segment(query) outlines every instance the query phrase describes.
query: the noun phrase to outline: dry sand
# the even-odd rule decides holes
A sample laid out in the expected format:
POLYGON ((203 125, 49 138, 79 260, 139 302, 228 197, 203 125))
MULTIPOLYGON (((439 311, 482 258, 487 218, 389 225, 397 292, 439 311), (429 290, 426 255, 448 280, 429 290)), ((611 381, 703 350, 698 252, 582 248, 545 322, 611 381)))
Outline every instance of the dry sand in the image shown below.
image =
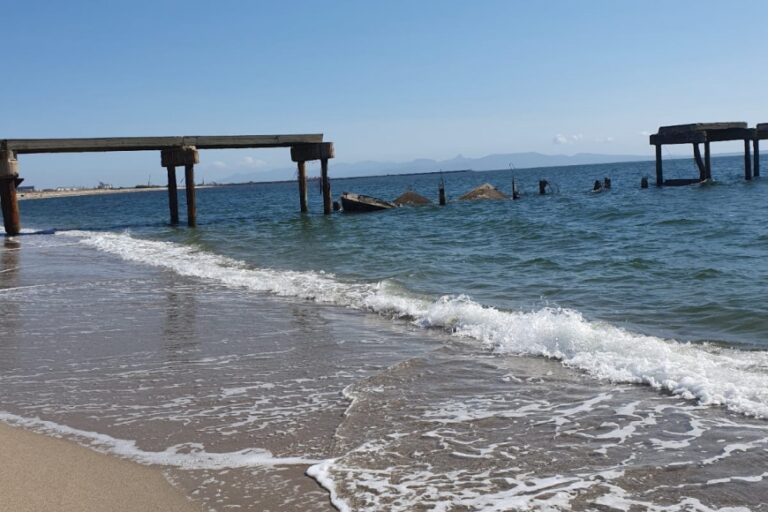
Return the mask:
MULTIPOLYGON (((110 189, 82 189, 55 191, 57 190, 43 191, 19 192, 17 194, 20 200, 41 199, 60 197, 95 195, 142 192, 159 191, 166 191, 167 187, 153 187, 151 188, 132 188, 110 189)), ((182 186, 179 190, 185 190, 182 186)))
POLYGON ((166 481, 159 469, 140 465, 98 453, 69 441, 48 437, 0 424, 0 512, 91 512, 152 511, 175 512, 200 511, 201 507, 192 503, 166 481))

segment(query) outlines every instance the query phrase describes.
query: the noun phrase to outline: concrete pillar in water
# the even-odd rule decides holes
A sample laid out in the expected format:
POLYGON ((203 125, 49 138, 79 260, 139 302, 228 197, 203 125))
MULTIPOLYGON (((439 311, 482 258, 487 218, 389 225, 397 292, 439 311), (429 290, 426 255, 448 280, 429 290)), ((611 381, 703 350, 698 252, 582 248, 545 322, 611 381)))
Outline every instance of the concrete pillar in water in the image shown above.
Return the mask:
POLYGON ((20 215, 16 190, 18 175, 18 163, 16 157, 12 151, 0 151, 0 204, 2 211, 5 230, 7 235, 11 236, 19 234, 21 229, 20 222, 20 215))
POLYGON ((304 213, 308 212, 307 195, 306 165, 305 161, 297 161, 298 173, 298 184, 300 204, 300 211, 304 213))
POLYGON ((330 214, 332 209, 331 192, 328 174, 328 160, 335 157, 335 149, 333 143, 327 142, 319 143, 304 143, 291 146, 291 160, 297 163, 298 173, 298 179, 300 202, 300 211, 303 213, 308 212, 307 201, 306 161, 320 160, 321 164, 324 214, 330 214))
POLYGON ((329 178, 328 173, 328 160, 329 159, 325 158, 321 160, 321 168, 322 190, 323 196, 324 214, 328 215, 332 213, 332 206, 331 187, 329 178))
POLYGON ((173 148, 165 149, 161 151, 161 165, 167 169, 168 173, 168 185, 170 220, 171 224, 178 224, 179 220, 178 211, 178 200, 175 168, 182 166, 185 168, 185 184, 187 204, 187 220, 190 227, 196 226, 196 200, 194 170, 194 165, 199 163, 199 156, 198 152, 194 146, 184 146, 173 148))
POLYGON ((663 178, 662 155, 662 148, 661 144, 655 144, 655 152, 656 174, 656 186, 660 188, 663 184, 663 178))
POLYGON ((759 139, 756 137, 753 141, 753 156, 754 166, 753 173, 754 177, 759 177, 760 175, 759 148, 759 139))
POLYGON ((744 172, 745 180, 752 180, 752 167, 751 169, 752 162, 752 158, 750 152, 751 148, 750 147, 750 139, 744 139, 744 172))
POLYGON ((168 192, 170 216, 170 223, 175 226, 179 223, 178 200, 177 182, 176 175, 176 170, 175 166, 167 166, 168 182, 168 192))
POLYGON ((188 163, 185 167, 185 186, 186 192, 187 212, 188 226, 192 227, 196 227, 196 197, 194 171, 194 165, 188 163))
POLYGON ((441 177, 441 180, 439 186, 439 204, 444 207, 447 203, 445 191, 445 186, 444 181, 441 177))
POLYGON ((712 179, 711 164, 711 157, 710 142, 706 140, 705 145, 705 158, 704 156, 706 175, 706 179, 710 180, 712 179))

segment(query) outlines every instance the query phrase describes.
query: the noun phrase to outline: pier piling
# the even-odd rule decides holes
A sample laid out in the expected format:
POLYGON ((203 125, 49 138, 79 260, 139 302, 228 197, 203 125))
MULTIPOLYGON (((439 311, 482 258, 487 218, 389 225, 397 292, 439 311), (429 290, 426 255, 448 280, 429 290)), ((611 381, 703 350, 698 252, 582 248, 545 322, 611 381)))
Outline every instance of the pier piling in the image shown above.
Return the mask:
POLYGON ((753 141, 753 161, 754 163, 753 168, 753 177, 760 177, 760 169, 759 154, 760 150, 759 145, 759 138, 756 137, 753 141))
POLYGON ((187 222, 190 227, 196 226, 196 203, 194 169, 194 165, 199 163, 199 155, 196 147, 192 146, 181 146, 172 148, 164 149, 161 152, 161 165, 167 169, 168 175, 168 190, 170 217, 171 224, 178 224, 179 220, 178 213, 178 205, 176 175, 175 168, 183 166, 185 169, 185 183, 187 206, 187 222))
POLYGON ((196 227, 196 197, 194 171, 194 165, 189 164, 185 166, 185 184, 187 208, 187 219, 189 227, 196 227))
POLYGON ((170 216, 170 223, 175 226, 179 223, 178 200, 176 170, 175 166, 167 166, 168 182, 168 192, 170 216))
POLYGON ((7 235, 13 236, 19 234, 21 229, 20 222, 20 216, 16 191, 18 180, 18 163, 15 154, 11 151, 0 151, 0 206, 2 211, 4 226, 7 235))
POLYGON ((297 177, 298 181, 298 185, 300 204, 300 211, 304 213, 308 212, 307 184, 306 171, 306 162, 304 161, 297 162, 298 172, 297 177))
POLYGON ((439 185, 439 205, 444 207, 447 203, 445 189, 445 184, 443 179, 441 178, 439 185))
POLYGON ((326 215, 332 213, 332 202, 331 187, 329 178, 328 173, 328 160, 329 159, 325 158, 321 160, 321 178, 322 182, 323 204, 323 210, 326 215))
POLYGON ((662 149, 661 144, 655 144, 655 153, 656 175, 656 186, 660 188, 663 184, 663 174, 662 153, 662 149))
POLYGON ((546 188, 548 184, 548 181, 546 180, 540 180, 539 183, 539 194, 541 195, 545 195, 546 193, 546 188))
POLYGON ((752 158, 750 152, 751 147, 750 140, 745 138, 744 141, 744 172, 745 180, 752 180, 752 167, 751 169, 752 162, 752 158))
POLYGON ((291 160, 297 163, 299 192, 300 200, 300 211, 304 213, 308 212, 307 193, 306 161, 321 160, 321 176, 323 196, 323 202, 324 214, 328 214, 332 213, 331 188, 328 173, 328 160, 335 157, 335 149, 333 143, 329 142, 319 142, 321 143, 303 144, 299 144, 291 146, 291 160))

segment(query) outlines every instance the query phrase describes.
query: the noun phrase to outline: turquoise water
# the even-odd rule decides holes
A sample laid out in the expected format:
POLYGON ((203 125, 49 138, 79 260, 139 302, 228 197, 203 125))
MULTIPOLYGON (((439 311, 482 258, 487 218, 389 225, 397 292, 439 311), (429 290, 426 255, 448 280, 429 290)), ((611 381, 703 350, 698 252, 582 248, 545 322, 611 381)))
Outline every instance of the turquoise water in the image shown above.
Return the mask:
MULTIPOLYGON (((714 158, 714 185, 640 190, 641 176, 654 177, 653 162, 647 162, 507 171, 450 173, 445 175, 449 205, 408 208, 366 215, 323 215, 319 186, 310 186, 310 215, 300 215, 295 183, 259 184, 198 190, 199 227, 195 230, 167 226, 167 199, 164 192, 82 197, 22 202, 24 227, 42 229, 128 232, 137 237, 174 242, 231 257, 259 268, 329 272, 343 282, 375 283, 384 280, 411 293, 432 297, 466 294, 480 304, 507 310, 533 311, 545 306, 575 309, 591 320, 600 320, 638 332, 685 341, 710 342, 747 347, 765 347, 768 343, 768 317, 765 313, 768 243, 764 220, 768 217, 768 184, 762 179, 744 182, 741 157, 714 158), (513 175, 525 194, 520 201, 454 201, 459 195, 486 181, 509 193, 513 175), (597 194, 591 192, 593 180, 611 176, 613 189, 597 194), (544 177, 554 186, 551 195, 538 196, 536 183, 544 177)), ((391 199, 410 188, 436 201, 438 175, 420 175, 334 180, 333 192, 351 191, 391 199)), ((692 161, 676 160, 665 164, 665 177, 688 177, 696 174, 692 161)), ((183 193, 180 206, 184 218, 183 193)))

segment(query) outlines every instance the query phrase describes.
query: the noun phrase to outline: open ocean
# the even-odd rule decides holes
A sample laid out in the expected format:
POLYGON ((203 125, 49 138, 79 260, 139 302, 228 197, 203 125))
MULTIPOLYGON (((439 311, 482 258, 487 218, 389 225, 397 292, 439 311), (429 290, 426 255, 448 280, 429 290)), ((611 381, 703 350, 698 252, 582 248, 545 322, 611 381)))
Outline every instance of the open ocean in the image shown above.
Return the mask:
MULTIPOLYGON (((458 511, 557 510, 768 510, 768 179, 743 180, 742 157, 713 158, 714 184, 656 189, 653 162, 444 174, 449 204, 362 214, 323 215, 319 185, 310 183, 310 215, 299 214, 296 182, 198 189, 198 229, 169 226, 166 191, 22 201, 23 235, 3 240, 0 255, 0 420, 43 433, 69 438, 103 452, 162 467, 170 481, 212 510, 298 511, 458 511), (509 194, 513 175, 524 192, 522 200, 461 202, 456 197, 487 181, 509 194), (595 195, 591 183, 608 175, 613 189, 595 195), (537 181, 549 179, 553 193, 539 197, 537 181), (641 176, 650 177, 650 189, 640 190, 641 176)), ((334 197, 348 191, 392 199, 409 188, 437 202, 438 174, 332 180, 334 197)), ((665 161, 665 178, 697 176, 690 160, 665 161)), ((179 197, 181 218, 186 218, 183 190, 179 197)))

